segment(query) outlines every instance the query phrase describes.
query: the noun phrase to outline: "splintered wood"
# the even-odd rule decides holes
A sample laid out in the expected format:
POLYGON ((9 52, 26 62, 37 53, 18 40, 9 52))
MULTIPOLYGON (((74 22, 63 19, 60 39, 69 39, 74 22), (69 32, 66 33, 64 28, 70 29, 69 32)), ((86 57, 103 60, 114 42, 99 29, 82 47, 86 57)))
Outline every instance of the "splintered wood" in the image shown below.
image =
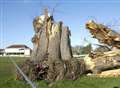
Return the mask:
POLYGON ((105 45, 104 49, 101 47, 100 47, 94 51, 89 55, 84 58, 86 60, 84 60, 86 65, 86 69, 92 71, 93 74, 100 77, 113 77, 120 76, 120 34, 112 30, 106 26, 101 24, 99 24, 93 21, 90 21, 86 23, 86 27, 90 32, 93 36, 94 38, 98 39, 99 42, 103 44, 104 47, 105 45), (106 49, 108 50, 106 50, 105 47, 110 47, 106 49))
MULTIPOLYGON (((78 60, 74 58, 73 57, 71 47, 70 35, 71 35, 69 28, 69 27, 63 25, 63 22, 55 22, 53 18, 54 17, 50 15, 46 9, 45 8, 44 15, 37 17, 34 19, 33 24, 34 29, 35 33, 32 39, 33 44, 33 48, 32 57, 31 55, 32 61, 28 64, 24 63, 22 66, 22 67, 24 70, 23 72, 25 72, 27 76, 27 72, 29 77, 29 78, 33 80, 41 79, 43 80, 47 80, 50 82, 51 82, 59 80, 66 79, 74 80, 78 78, 79 76, 85 72, 85 65, 83 60, 78 60), (23 68, 27 66, 29 68, 23 68), (33 71, 30 71, 30 69, 33 69, 33 71), (32 67, 31 65, 32 62, 32 67)), ((20 78, 21 80, 21 77, 20 78)))

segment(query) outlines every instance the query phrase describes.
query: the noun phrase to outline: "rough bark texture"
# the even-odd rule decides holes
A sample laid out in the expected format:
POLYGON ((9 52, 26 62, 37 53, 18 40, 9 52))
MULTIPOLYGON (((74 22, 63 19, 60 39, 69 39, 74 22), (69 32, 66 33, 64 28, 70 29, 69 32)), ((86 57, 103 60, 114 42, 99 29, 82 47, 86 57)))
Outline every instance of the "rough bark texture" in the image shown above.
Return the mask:
MULTIPOLYGON (((70 39, 70 31, 68 27, 66 27, 62 26, 62 22, 57 23, 52 20, 52 21, 47 20, 47 22, 43 22, 46 24, 42 26, 44 27, 40 27, 34 24, 34 28, 37 28, 36 31, 37 29, 37 33, 35 30, 35 35, 32 39, 33 44, 34 46, 32 56, 33 59, 43 60, 45 58, 60 59, 67 60, 72 58, 72 53, 70 39)), ((40 20, 35 20, 35 21, 39 21, 40 20)), ((40 17, 38 18, 40 19, 40 17)), ((38 22, 34 22, 36 23, 38 22)))
MULTIPOLYGON (((39 45, 38 45, 36 53, 37 57, 36 59, 39 60, 43 60, 45 57, 47 53, 46 50, 47 52, 47 44, 48 42, 46 36, 46 30, 43 29, 39 36, 40 36, 40 38, 38 42, 39 42, 39 45), (42 47, 41 48, 41 46, 42 46, 42 47)), ((34 56, 33 58, 35 59, 34 56)))
POLYGON ((64 27, 62 31, 61 42, 61 46, 60 44, 61 50, 61 56, 62 60, 70 60, 73 56, 72 57, 72 52, 71 47, 70 38, 69 38, 71 34, 69 28, 68 27, 64 27))
POLYGON ((61 33, 62 27, 61 23, 57 23, 53 24, 51 32, 49 39, 48 52, 49 56, 48 54, 48 58, 55 59, 60 59, 61 57, 60 47, 61 37, 61 33))

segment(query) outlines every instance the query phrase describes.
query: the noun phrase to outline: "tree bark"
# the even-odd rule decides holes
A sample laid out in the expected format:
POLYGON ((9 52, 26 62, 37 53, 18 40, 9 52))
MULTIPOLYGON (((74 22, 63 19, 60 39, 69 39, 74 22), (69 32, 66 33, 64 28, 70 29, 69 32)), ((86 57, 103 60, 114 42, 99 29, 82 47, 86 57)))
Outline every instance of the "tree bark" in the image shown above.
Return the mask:
POLYGON ((61 23, 55 23, 55 25, 54 23, 52 27, 51 34, 49 36, 49 41, 48 54, 48 58, 55 59, 56 59, 56 60, 61 58, 60 46, 61 38, 61 33, 62 27, 61 23))
POLYGON ((61 52, 61 56, 62 60, 68 60, 72 59, 73 55, 72 57, 72 52, 70 40, 70 35, 71 35, 70 31, 68 27, 63 27, 61 38, 61 46, 60 44, 61 52))

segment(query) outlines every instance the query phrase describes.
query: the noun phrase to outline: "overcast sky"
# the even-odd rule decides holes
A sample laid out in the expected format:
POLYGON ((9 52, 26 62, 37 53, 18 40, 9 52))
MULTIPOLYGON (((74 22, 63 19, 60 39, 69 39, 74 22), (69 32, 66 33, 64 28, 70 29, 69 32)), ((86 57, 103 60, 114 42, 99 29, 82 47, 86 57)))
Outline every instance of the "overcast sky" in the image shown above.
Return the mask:
POLYGON ((94 39, 92 39, 87 29, 85 29, 85 24, 87 21, 92 19, 100 23, 106 24, 107 25, 111 27, 115 30, 118 31, 120 30, 120 1, 118 0, 99 0, 101 1, 95 0, 0 0, 0 48, 4 48, 12 44, 25 44, 29 46, 30 47, 32 47, 31 39, 34 33, 32 23, 34 18, 37 16, 41 15, 43 11, 42 9, 45 7, 48 7, 51 13, 52 11, 52 9, 55 8, 54 17, 56 21, 63 21, 65 26, 66 25, 69 26, 72 35, 71 38, 71 43, 73 46, 78 45, 82 45, 84 42, 84 38, 86 38, 89 42, 96 43, 98 42, 94 39))

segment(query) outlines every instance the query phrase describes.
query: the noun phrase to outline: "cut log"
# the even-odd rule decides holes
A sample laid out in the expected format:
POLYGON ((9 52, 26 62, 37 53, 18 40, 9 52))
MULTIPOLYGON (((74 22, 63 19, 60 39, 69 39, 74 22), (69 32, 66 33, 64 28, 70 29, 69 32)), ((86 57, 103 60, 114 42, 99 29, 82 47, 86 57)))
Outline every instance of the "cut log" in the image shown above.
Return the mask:
POLYGON ((84 58, 86 66, 87 71, 88 70, 92 70, 91 71, 96 74, 101 72, 105 70, 112 69, 120 67, 120 55, 117 54, 117 52, 114 52, 111 54, 112 53, 108 54, 102 54, 102 55, 95 58, 90 58, 92 57, 87 56, 84 58))
POLYGON ((100 72, 102 73, 95 75, 98 77, 120 77, 120 69, 113 69, 115 70, 111 70, 100 72))

